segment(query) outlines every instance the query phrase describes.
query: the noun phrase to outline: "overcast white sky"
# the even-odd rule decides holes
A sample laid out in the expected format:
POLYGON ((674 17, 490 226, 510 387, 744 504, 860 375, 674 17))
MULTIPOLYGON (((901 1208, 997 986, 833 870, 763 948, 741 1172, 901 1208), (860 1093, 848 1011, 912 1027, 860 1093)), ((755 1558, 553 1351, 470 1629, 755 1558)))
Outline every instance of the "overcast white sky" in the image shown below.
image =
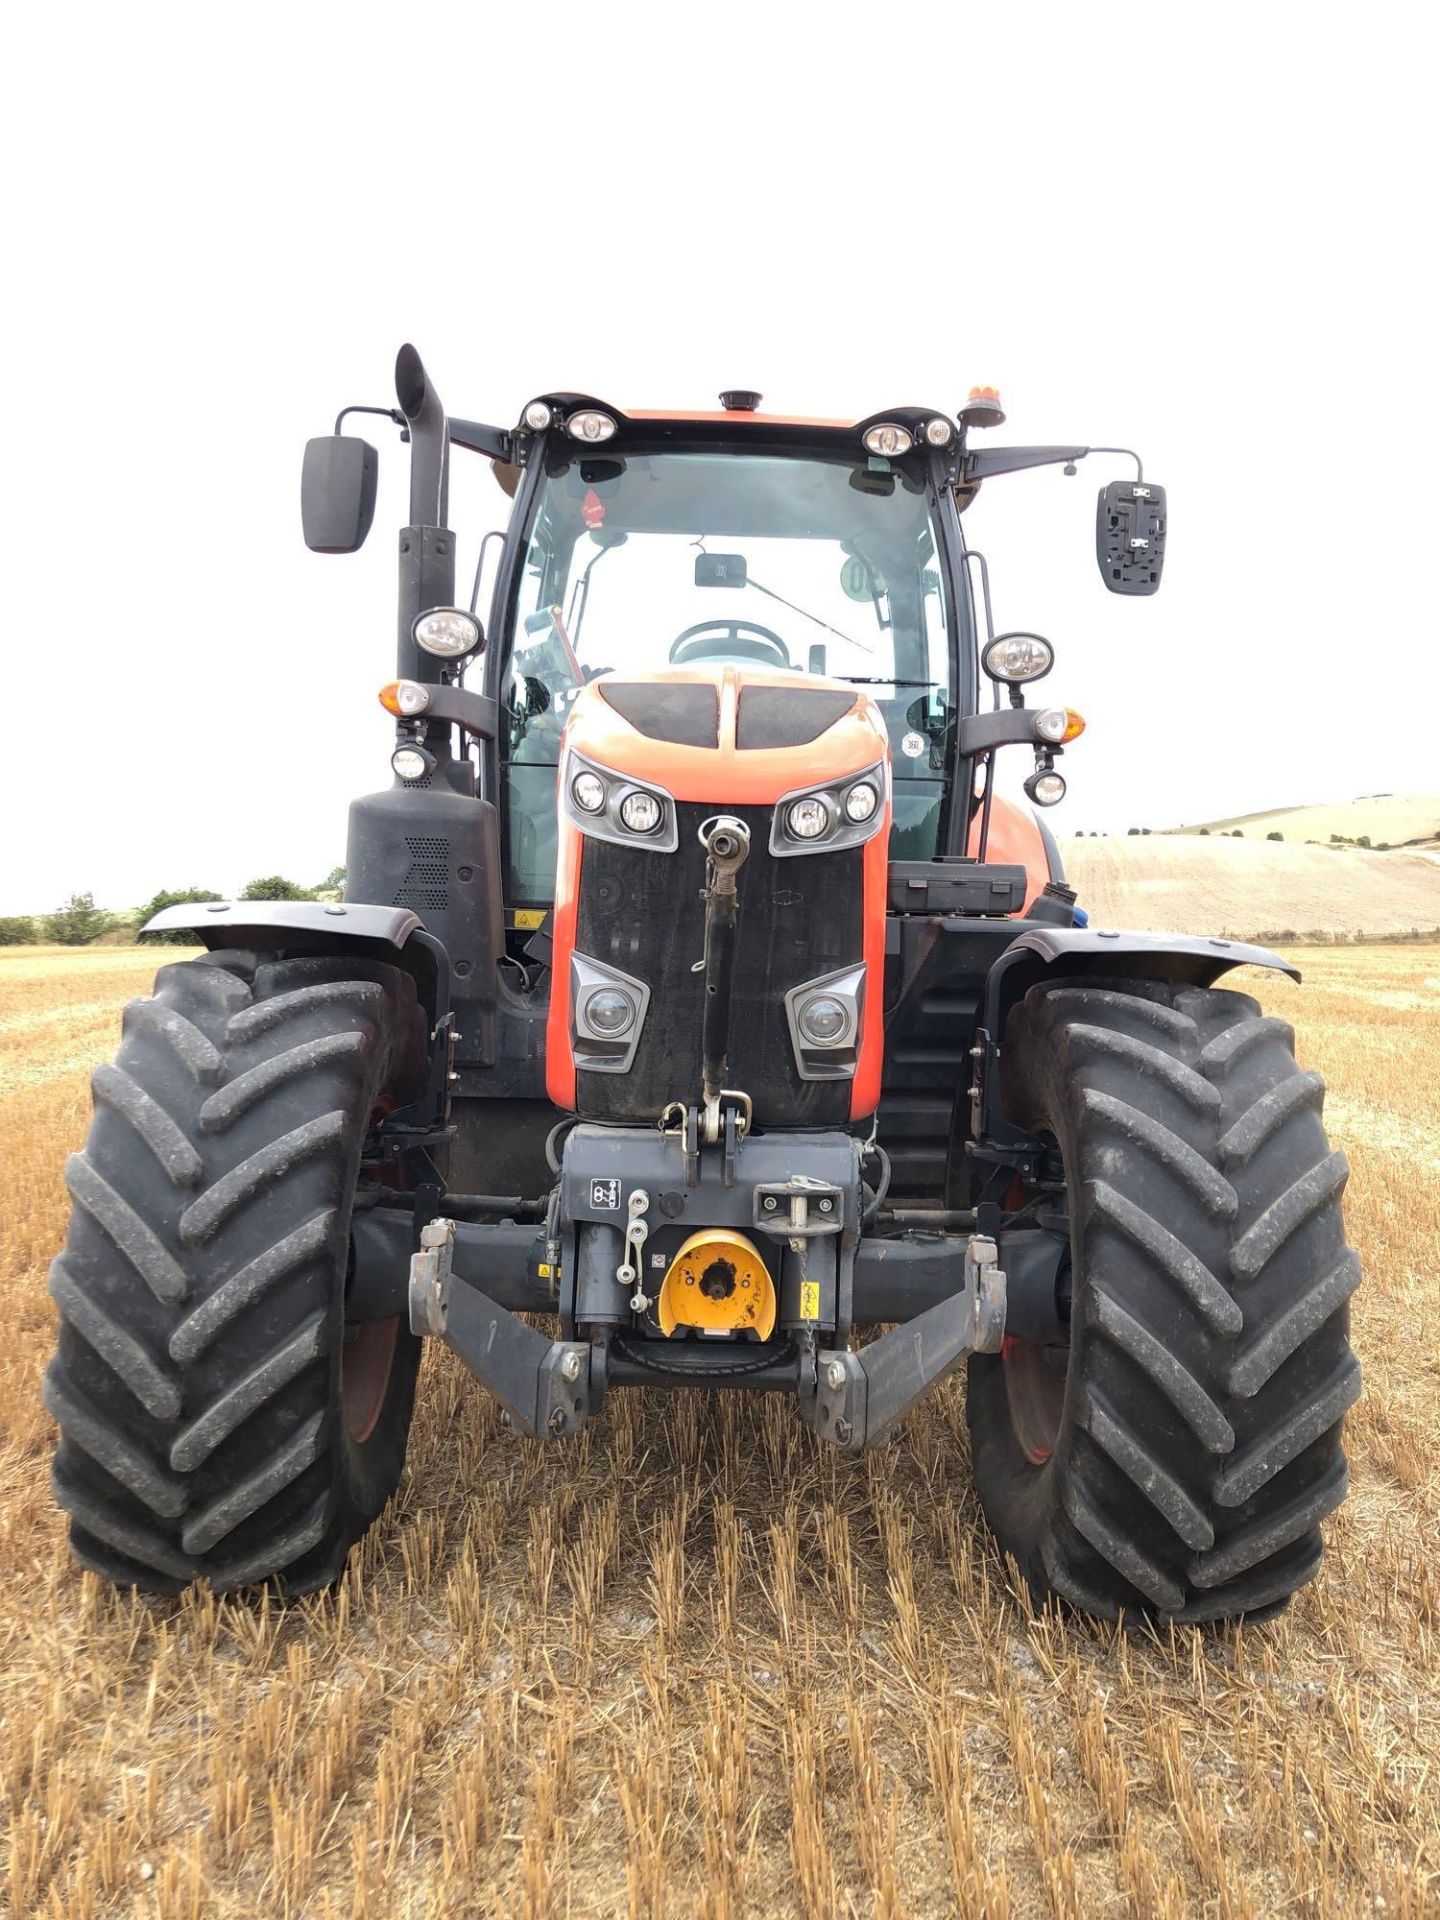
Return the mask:
MULTIPOLYGON (((297 486, 302 447, 346 402, 390 403, 394 349, 412 338, 452 412, 509 424, 533 392, 573 386, 631 405, 710 404, 722 385, 754 384, 777 411, 859 415, 900 401, 954 408, 977 380, 1002 386, 1010 439, 1136 445, 1170 495, 1172 530, 1163 592, 1134 602, 1104 592, 1093 562, 1094 490, 1123 466, 993 483, 966 522, 991 559, 998 623, 1049 633, 1059 656, 1048 690, 1087 714, 1056 832, 1168 824, 1279 804, 1440 787, 1440 689, 1432 567, 1437 425, 1433 29, 1422 8, 1016 6, 436 7, 391 10, 388 25, 354 4, 206 9, 140 5, 27 9, 9 19, 4 110, 4 662, 7 670, 0 911, 47 910, 76 888, 123 907, 164 885, 234 889, 274 869, 312 883, 342 858, 348 798, 389 781, 390 725, 374 699, 394 660, 393 530, 405 516, 405 465, 386 429, 376 530, 357 559, 313 558, 301 544, 297 486)), ((483 464, 457 453, 452 500, 464 570, 505 504, 483 464)))

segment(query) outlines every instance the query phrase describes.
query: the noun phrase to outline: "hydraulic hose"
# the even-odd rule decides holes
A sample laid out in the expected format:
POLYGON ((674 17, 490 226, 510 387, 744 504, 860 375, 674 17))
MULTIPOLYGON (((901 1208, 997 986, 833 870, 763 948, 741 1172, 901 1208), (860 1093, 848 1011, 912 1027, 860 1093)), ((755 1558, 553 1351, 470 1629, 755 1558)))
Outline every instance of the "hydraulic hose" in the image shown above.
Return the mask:
POLYGON ((871 1199, 862 1213, 862 1225, 868 1225, 874 1220, 884 1202, 889 1190, 892 1173, 891 1162, 886 1150, 873 1140, 866 1149, 867 1155, 873 1154, 880 1163, 880 1176, 871 1199))

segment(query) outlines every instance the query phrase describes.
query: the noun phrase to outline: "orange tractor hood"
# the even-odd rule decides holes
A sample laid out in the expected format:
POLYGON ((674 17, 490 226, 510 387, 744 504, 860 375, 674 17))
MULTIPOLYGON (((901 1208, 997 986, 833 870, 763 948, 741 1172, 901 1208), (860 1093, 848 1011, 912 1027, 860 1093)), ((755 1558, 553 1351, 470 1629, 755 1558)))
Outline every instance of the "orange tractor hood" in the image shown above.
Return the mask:
POLYGON ((727 665, 713 668, 685 667, 638 676, 607 675, 584 688, 575 699, 566 730, 566 744, 600 765, 656 783, 678 801, 711 801, 739 805, 771 803, 789 791, 851 776, 890 759, 888 737, 879 708, 863 689, 811 675, 761 667, 727 665))

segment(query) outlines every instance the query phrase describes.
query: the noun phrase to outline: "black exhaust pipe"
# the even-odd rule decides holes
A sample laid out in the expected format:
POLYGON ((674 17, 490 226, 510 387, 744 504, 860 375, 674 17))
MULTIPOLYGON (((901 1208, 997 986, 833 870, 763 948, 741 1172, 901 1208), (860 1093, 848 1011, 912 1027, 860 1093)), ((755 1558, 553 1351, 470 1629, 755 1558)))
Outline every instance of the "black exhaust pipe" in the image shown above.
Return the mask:
MULTIPOLYGON (((438 683, 444 663, 415 646, 411 631, 419 613, 455 604, 455 537, 447 526, 449 431, 444 409, 415 348, 407 342, 397 354, 395 377, 397 399, 407 421, 411 447, 410 525, 401 530, 399 548, 397 667, 399 678, 438 683)), ((450 727, 428 727, 426 743, 440 761, 450 759, 450 727)))
POLYGON ((449 432, 445 411, 416 349, 407 342, 398 351, 395 369, 395 384, 398 403, 408 422, 411 446, 410 521, 417 526, 443 527, 447 524, 449 432))

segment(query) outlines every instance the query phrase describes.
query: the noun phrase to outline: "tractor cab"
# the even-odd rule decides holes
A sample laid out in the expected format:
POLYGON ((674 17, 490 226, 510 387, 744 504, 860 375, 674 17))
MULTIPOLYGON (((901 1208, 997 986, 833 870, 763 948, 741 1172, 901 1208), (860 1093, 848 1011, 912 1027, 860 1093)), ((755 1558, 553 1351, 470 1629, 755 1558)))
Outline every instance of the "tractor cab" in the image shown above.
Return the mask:
POLYGON ((498 618, 487 677, 502 710, 497 759, 506 824, 507 902, 522 911, 552 903, 556 858, 553 799, 564 731, 582 688, 594 683, 629 689, 653 682, 649 737, 664 740, 657 716, 673 711, 681 738, 706 696, 663 689, 718 684, 727 666, 749 676, 748 751, 762 747, 759 711, 804 710, 803 689, 825 689, 842 712, 864 693, 874 702, 890 742, 894 782, 892 845, 897 857, 930 859, 940 847, 957 702, 955 618, 943 554, 945 504, 919 451, 895 460, 867 453, 855 432, 817 423, 778 423, 737 410, 714 420, 629 420, 598 450, 563 434, 551 435, 518 507, 523 552, 498 618))

